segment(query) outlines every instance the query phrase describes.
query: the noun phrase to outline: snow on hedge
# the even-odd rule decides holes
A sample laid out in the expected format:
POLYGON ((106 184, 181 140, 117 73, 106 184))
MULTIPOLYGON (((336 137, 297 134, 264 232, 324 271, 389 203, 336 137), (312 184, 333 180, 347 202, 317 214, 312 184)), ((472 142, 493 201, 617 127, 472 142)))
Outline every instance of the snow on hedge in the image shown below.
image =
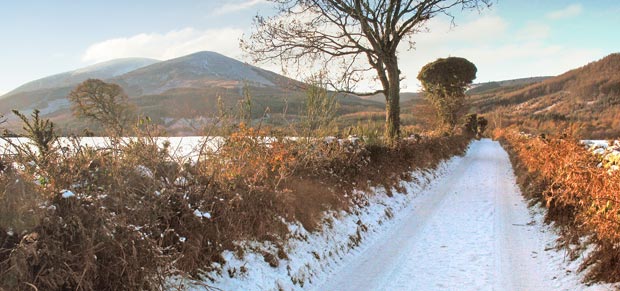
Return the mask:
POLYGON ((285 242, 286 258, 282 259, 267 255, 277 253, 277 247, 271 243, 246 242, 238 244, 245 250, 242 258, 229 250, 222 255, 227 262, 223 265, 213 264, 223 271, 205 274, 203 282, 176 282, 172 283, 192 286, 187 289, 192 291, 205 290, 205 285, 211 286, 225 290, 263 291, 296 290, 305 290, 322 282, 329 274, 343 266, 352 254, 362 252, 389 229, 389 225, 393 224, 401 218, 399 214, 405 208, 410 207, 417 194, 421 193, 437 176, 442 175, 462 158, 456 157, 439 165, 438 170, 415 172, 413 182, 403 182, 401 186, 405 189, 407 193, 393 192, 390 198, 384 188, 375 188, 368 196, 369 205, 353 207, 349 212, 328 212, 323 219, 322 230, 313 233, 306 231, 300 223, 288 224, 291 237, 285 242))
POLYGON ((610 173, 620 170, 620 141, 616 140, 615 141, 599 140, 586 140, 581 142, 588 148, 588 150, 600 160, 600 162, 597 166, 600 168, 608 169, 610 173))

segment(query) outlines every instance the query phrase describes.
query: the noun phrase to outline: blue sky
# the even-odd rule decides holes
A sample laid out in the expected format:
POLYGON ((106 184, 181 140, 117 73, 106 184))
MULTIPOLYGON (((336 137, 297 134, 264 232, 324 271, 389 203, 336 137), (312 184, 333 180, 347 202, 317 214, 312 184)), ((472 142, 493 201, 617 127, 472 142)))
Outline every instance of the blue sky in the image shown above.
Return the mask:
MULTIPOLYGON (((2 39, 0 52, 0 95, 5 93, 28 81, 119 57, 145 57, 168 59, 203 50, 216 51, 232 57, 245 60, 238 46, 238 39, 251 31, 252 17, 258 13, 271 13, 271 5, 265 0, 183 0, 168 1, 156 0, 108 1, 27 0, 0 2, 0 35, 2 39)), ((405 75, 405 90, 416 91, 418 87, 415 77, 421 66, 440 57, 451 55, 466 57, 478 65, 478 82, 542 75, 555 75, 603 57, 620 49, 620 40, 617 30, 620 25, 620 1, 610 0, 571 1, 549 0, 497 0, 491 9, 481 12, 466 12, 455 15, 457 27, 452 27, 446 18, 434 18, 428 25, 431 32, 416 35, 416 49, 410 51, 404 50, 400 52, 402 71, 405 75)), ((266 68, 278 71, 276 64, 262 64, 266 68)))

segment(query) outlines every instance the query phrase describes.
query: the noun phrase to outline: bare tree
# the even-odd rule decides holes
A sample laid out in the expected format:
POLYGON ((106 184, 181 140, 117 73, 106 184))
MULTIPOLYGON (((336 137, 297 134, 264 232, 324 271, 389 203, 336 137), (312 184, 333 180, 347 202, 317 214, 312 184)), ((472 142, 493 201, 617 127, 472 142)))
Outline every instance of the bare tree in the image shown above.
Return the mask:
POLYGON ((242 48, 251 53, 256 61, 278 60, 287 66, 296 65, 300 68, 320 62, 323 68, 332 71, 340 68, 338 87, 334 86, 337 90, 361 95, 384 94, 386 99, 386 136, 391 142, 400 136, 400 109, 399 105, 401 74, 399 68, 397 52, 400 44, 404 41, 411 49, 414 44, 413 36, 422 30, 427 21, 440 14, 451 16, 450 12, 454 9, 469 9, 489 6, 491 0, 269 0, 277 4, 279 13, 270 17, 256 16, 254 33, 247 39, 241 41, 242 48), (367 71, 374 71, 381 86, 380 90, 365 93, 353 92, 358 81, 367 71))
POLYGON ((90 119, 94 121, 98 122, 117 136, 122 136, 125 131, 128 124, 134 115, 133 108, 128 101, 128 97, 120 86, 116 84, 107 83, 97 79, 89 79, 78 85, 67 97, 72 102, 72 110, 77 117, 90 119))

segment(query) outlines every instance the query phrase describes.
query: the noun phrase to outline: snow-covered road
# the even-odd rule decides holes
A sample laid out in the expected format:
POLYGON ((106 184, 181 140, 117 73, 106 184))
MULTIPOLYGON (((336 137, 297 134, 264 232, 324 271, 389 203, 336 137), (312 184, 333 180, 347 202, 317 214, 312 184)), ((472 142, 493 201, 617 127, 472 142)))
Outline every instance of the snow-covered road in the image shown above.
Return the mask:
POLYGON ((587 287, 579 283, 579 276, 566 270, 563 254, 550 249, 556 236, 547 226, 542 225, 540 215, 531 214, 518 189, 508 156, 499 143, 489 140, 481 140, 473 143, 467 154, 456 167, 437 181, 426 191, 414 200, 413 204, 396 224, 370 246, 346 261, 322 283, 312 287, 317 291, 402 290, 574 290, 608 290, 600 286, 587 287))

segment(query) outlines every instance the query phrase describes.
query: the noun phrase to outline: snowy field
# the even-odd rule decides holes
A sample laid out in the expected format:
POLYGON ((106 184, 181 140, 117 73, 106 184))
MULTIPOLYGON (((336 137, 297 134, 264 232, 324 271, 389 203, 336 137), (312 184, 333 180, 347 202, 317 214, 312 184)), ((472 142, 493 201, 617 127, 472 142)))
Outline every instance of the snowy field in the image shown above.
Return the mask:
MULTIPOLYGON (((180 160, 194 159, 201 153, 208 151, 215 151, 224 144, 226 138, 219 136, 185 136, 181 137, 152 137, 152 140, 162 148, 165 144, 169 144, 169 152, 171 157, 180 160)), ((62 137, 58 139, 58 145, 61 149, 64 148, 70 149, 75 148, 76 143, 84 147, 90 147, 103 149, 112 147, 112 139, 105 137, 88 137, 70 138, 62 137)), ((16 153, 13 145, 28 147, 35 152, 36 150, 29 138, 19 137, 21 138, 0 138, 0 155, 16 153)), ((345 139, 338 139, 335 137, 326 137, 320 140, 326 143, 337 142, 341 144, 345 141, 355 143, 360 139, 352 136, 345 139)), ((138 139, 135 137, 124 137, 120 139, 121 143, 127 144, 138 139)), ((258 137, 263 143, 268 144, 276 139, 273 137, 258 137)), ((286 137, 286 140, 295 141, 301 139, 298 137, 286 137)))
MULTIPOLYGON (((208 150, 215 150, 223 143, 224 139, 220 137, 192 136, 186 136, 182 137, 154 137, 153 139, 161 148, 166 143, 170 143, 169 148, 171 156, 181 159, 188 158, 195 158, 201 151, 208 150)), ((106 148, 111 147, 112 143, 111 139, 106 137, 81 137, 77 139, 65 138, 59 138, 58 142, 60 147, 70 148, 74 148, 74 141, 78 141, 79 145, 97 148, 106 148)), ((6 139, 0 139, 0 153, 9 154, 13 152, 11 143, 21 146, 28 146, 31 141, 27 138, 10 138, 6 139)), ((135 138, 127 137, 120 140, 124 143, 128 143, 137 139, 135 138)))

